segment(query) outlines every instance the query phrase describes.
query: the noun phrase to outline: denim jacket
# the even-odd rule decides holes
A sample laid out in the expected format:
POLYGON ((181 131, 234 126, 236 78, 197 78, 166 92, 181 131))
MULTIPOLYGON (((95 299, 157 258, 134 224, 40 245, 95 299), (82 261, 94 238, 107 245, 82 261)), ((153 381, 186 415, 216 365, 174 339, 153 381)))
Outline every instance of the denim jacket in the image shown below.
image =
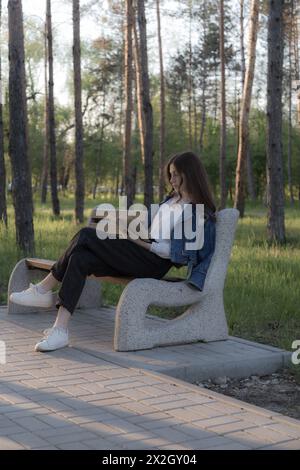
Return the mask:
MULTIPOLYGON (((205 209, 204 218, 204 242, 202 248, 198 250, 192 250, 186 249, 186 242, 190 243, 194 240, 189 240, 185 238, 184 230, 182 228, 182 237, 179 239, 174 237, 174 227, 171 233, 171 245, 170 256, 171 260, 176 267, 184 265, 188 265, 187 277, 185 281, 188 285, 192 286, 201 291, 203 290, 206 276, 215 248, 215 244, 216 230, 214 214, 207 209, 205 209)), ((192 203, 192 228, 195 232, 196 224, 196 205, 192 203)), ((168 195, 159 205, 160 206, 172 197, 168 195)), ((149 229, 151 225, 151 214, 149 211, 148 224, 149 229)))

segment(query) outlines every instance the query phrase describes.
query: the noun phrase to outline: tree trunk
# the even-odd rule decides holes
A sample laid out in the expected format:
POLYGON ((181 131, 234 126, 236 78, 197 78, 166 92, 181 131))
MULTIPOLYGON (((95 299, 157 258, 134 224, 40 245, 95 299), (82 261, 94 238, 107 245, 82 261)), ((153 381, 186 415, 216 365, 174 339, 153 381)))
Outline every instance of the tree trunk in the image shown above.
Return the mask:
MULTIPOLYGON (((93 199, 96 199, 97 187, 99 183, 100 175, 100 168, 102 156, 103 149, 104 135, 104 130, 105 126, 104 117, 103 117, 101 125, 100 136, 99 147, 96 158, 96 159, 95 180, 93 190, 93 199)), ((104 116, 106 105, 106 101, 105 96, 104 94, 103 101, 103 114, 104 116)))
MULTIPOLYGON (((295 73, 294 71, 295 80, 299 80, 300 78, 299 65, 299 37, 298 16, 293 9, 294 13, 293 22, 293 33, 294 63, 294 67, 295 73)), ((298 177, 298 200, 300 203, 300 166, 299 164, 298 177)), ((299 111, 300 111, 300 94, 298 91, 297 96, 297 106, 299 111)), ((300 114, 299 112, 298 118, 298 124, 300 124, 300 114)))
MULTIPOLYGON (((7 226, 7 215, 6 192, 6 174, 4 156, 4 139, 3 118, 2 95, 0 96, 0 224, 3 223, 7 226)), ((0 36, 2 32, 2 0, 0 0, 0 36)), ((2 59, 0 54, 0 85, 2 78, 2 59)), ((0 52, 1 55, 1 49, 0 52)), ((1 89, 0 93, 1 94, 1 89)))
POLYGON ((145 172, 144 195, 144 203, 147 208, 149 208, 153 201, 153 113, 150 98, 150 91, 148 67, 147 37, 146 26, 145 9, 144 0, 137 0, 137 8, 140 39, 140 57, 142 80, 143 110, 145 122, 145 172))
POLYGON ((47 22, 45 22, 44 43, 44 49, 45 53, 44 62, 44 79, 45 95, 44 104, 45 108, 44 115, 44 125, 45 129, 44 134, 44 145, 43 168, 42 173, 41 196, 41 203, 44 204, 46 203, 47 195, 48 178, 49 162, 49 108, 48 85, 48 61, 47 38, 47 22))
POLYGON ((60 215, 60 206, 57 191, 57 170, 56 147, 55 125, 54 102, 54 92, 53 69, 53 49, 52 28, 51 5, 51 0, 47 0, 46 16, 47 20, 48 48, 49 74, 49 82, 48 86, 49 94, 49 137, 50 159, 50 175, 51 187, 52 207, 54 215, 60 215))
POLYGON ((132 175, 132 180, 133 196, 133 200, 135 199, 136 191, 136 187, 137 171, 137 166, 135 163, 133 168, 132 175))
POLYGON ((145 165, 145 136, 146 130, 145 117, 143 111, 143 104, 142 81, 141 66, 140 57, 139 42, 136 24, 136 13, 134 10, 133 31, 134 42, 133 55, 134 59, 135 79, 135 87, 137 106, 137 116, 138 126, 140 138, 141 154, 142 160, 143 165, 145 165))
POLYGON ((215 123, 217 120, 219 105, 219 89, 218 70, 218 64, 216 60, 214 58, 214 74, 215 72, 213 83, 214 83, 214 87, 213 106, 213 119, 215 123))
POLYGON ((83 133, 82 110, 82 99, 81 95, 82 91, 81 80, 81 58, 80 35, 80 4, 79 0, 73 0, 73 52, 74 74, 74 94, 75 116, 75 169, 76 189, 75 196, 76 200, 75 207, 75 218, 78 223, 83 223, 84 219, 84 181, 83 158, 83 133))
POLYGON ((194 86, 193 88, 193 118, 194 128, 193 143, 193 147, 195 152, 196 152, 197 146, 197 135, 198 131, 197 120, 197 103, 196 90, 194 86))
MULTIPOLYGON (((119 115, 119 141, 121 145, 123 138, 123 133, 124 113, 123 109, 124 105, 124 79, 123 81, 124 62, 125 58, 123 53, 119 69, 119 80, 120 84, 119 93, 120 106, 119 115)), ((119 195, 120 185, 120 176, 122 180, 122 166, 120 168, 118 160, 117 165, 117 170, 116 193, 116 197, 120 196, 119 195)), ((122 44, 122 50, 125 51, 125 41, 124 20, 122 23, 122 35, 123 39, 122 44)), ((122 165, 122 160, 120 164, 122 165)))
POLYGON ((241 57, 241 65, 242 85, 244 86, 246 71, 245 47, 244 42, 244 0, 240 0, 240 37, 241 57))
MULTIPOLYGON (((203 144, 204 134, 206 122, 206 98, 207 76, 207 64, 206 59, 205 57, 203 66, 202 85, 201 107, 201 120, 199 138, 199 144, 200 156, 202 156, 203 148, 203 144)), ((206 25, 204 20, 203 25, 203 31, 204 39, 202 40, 206 41, 206 35, 207 37, 206 29, 206 25)))
POLYGON ((125 188, 125 194, 127 197, 127 207, 133 204, 132 195, 132 174, 131 169, 132 165, 131 160, 131 148, 132 114, 132 106, 133 108, 132 99, 132 42, 133 20, 133 13, 132 0, 126 0, 126 24, 125 47, 125 122, 125 126, 123 152, 123 167, 122 188, 122 192, 125 188))
POLYGON ((12 170, 12 188, 15 213, 16 237, 18 246, 24 253, 29 254, 34 253, 33 203, 32 199, 31 170, 28 155, 27 107, 26 102, 25 79, 24 44, 22 2, 19 0, 9 0, 8 5, 9 49, 9 107, 10 117, 9 148, 12 170))
POLYGON ((165 87, 164 68, 163 55, 162 44, 161 29, 160 6, 160 0, 156 0, 157 19, 158 31, 159 62, 160 66, 160 127, 159 150, 159 198, 160 202, 164 197, 165 185, 164 173, 165 159, 165 122, 166 118, 165 113, 165 87))
MULTIPOLYGON (((246 70, 245 50, 244 41, 244 0, 240 0, 240 33, 241 55, 241 63, 242 85, 242 89, 244 89, 246 70)), ((248 147, 246 159, 247 161, 247 180, 248 192, 252 200, 256 200, 256 194, 255 187, 253 170, 252 161, 252 157, 250 149, 250 144, 248 147)))
POLYGON ((206 87, 206 83, 203 84, 201 102, 202 102, 201 111, 201 122, 200 131, 199 144, 200 156, 202 156, 203 148, 203 144, 204 134, 206 122, 206 99, 205 95, 206 87))
POLYGON ((289 67, 288 88, 289 86, 288 93, 288 181, 290 201, 290 205, 293 206, 294 204, 293 188, 292 179, 292 36, 293 32, 294 12, 294 5, 292 0, 290 5, 289 18, 288 33, 289 55, 289 67))
POLYGON ((283 66, 283 46, 284 42, 283 29, 283 18, 284 0, 269 0, 268 37, 268 67, 267 88, 268 92, 267 97, 267 190, 268 222, 267 226, 268 232, 268 237, 270 242, 285 243, 284 202, 284 189, 282 155, 282 88, 283 66))
POLYGON ((239 132, 239 146, 237 162, 235 189, 235 198, 234 207, 240 211, 240 216, 243 217, 244 215, 246 192, 246 174, 247 156, 249 152, 249 116, 251 104, 252 91, 254 76, 256 53, 256 47, 259 22, 259 0, 252 0, 250 18, 251 24, 249 34, 249 44, 248 51, 249 61, 246 69, 245 78, 242 101, 241 110, 239 132))
POLYGON ((192 149, 192 90, 193 86, 192 69, 192 41, 191 37, 192 31, 192 0, 188 0, 189 16, 189 30, 188 53, 188 91, 188 125, 189 147, 191 151, 192 149))
POLYGON ((120 177, 119 166, 117 166, 116 171, 116 177, 115 190, 114 192, 116 199, 119 195, 119 179, 120 177))
POLYGON ((65 193, 68 189, 68 187, 70 176, 74 163, 73 153, 68 149, 66 149, 64 155, 63 161, 63 165, 61 168, 59 181, 62 187, 63 194, 65 197, 65 193))
POLYGON ((227 193, 226 174, 226 97, 225 74, 225 47, 224 43, 225 39, 224 32, 224 0, 220 0, 220 53, 221 75, 221 112, 220 135, 220 162, 219 166, 220 170, 220 209, 224 209, 226 206, 227 193))

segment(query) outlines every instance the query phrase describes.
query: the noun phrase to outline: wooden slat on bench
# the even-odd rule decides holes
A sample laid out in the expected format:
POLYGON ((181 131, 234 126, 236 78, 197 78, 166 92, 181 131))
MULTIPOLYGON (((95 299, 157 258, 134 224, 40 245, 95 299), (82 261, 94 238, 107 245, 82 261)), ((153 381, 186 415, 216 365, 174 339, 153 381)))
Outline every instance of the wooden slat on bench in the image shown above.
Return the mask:
MULTIPOLYGON (((49 271, 56 262, 52 260, 41 259, 35 258, 27 258, 26 263, 29 269, 38 269, 42 270, 49 271)), ((106 276, 97 276, 91 275, 89 277, 98 279, 105 282, 109 282, 115 284, 123 284, 125 285, 135 279, 135 277, 123 276, 118 277, 106 276)), ((183 278, 167 276, 161 279, 171 282, 179 282, 184 280, 183 278)))
POLYGON ((103 276, 92 276, 94 275, 88 277, 94 278, 100 280, 104 282, 108 282, 114 284, 124 284, 124 286, 136 278, 134 277, 121 277, 103 276))
MULTIPOLYGON (((127 284, 133 280, 137 278, 133 277, 122 277, 102 276, 100 277, 96 276, 89 276, 100 280, 104 282, 107 282, 115 284, 122 284, 126 285, 127 284)), ((184 280, 184 278, 166 276, 161 279, 170 282, 179 282, 184 280)))
POLYGON ((26 263, 29 269, 40 269, 48 271, 50 271, 50 270, 55 263, 55 261, 43 259, 33 258, 27 258, 26 261, 26 263))

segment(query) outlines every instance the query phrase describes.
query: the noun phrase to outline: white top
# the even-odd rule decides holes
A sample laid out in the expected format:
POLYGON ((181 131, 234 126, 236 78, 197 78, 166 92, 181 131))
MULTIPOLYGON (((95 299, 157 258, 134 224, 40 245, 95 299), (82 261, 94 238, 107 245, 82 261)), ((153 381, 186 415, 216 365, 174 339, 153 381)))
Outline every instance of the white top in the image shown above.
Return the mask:
POLYGON ((175 195, 160 206, 153 219, 150 229, 150 237, 156 241, 151 244, 150 251, 163 258, 170 258, 170 251, 171 233, 174 227, 180 218, 185 204, 189 204, 189 201, 185 201, 181 199, 178 201, 179 196, 175 195))

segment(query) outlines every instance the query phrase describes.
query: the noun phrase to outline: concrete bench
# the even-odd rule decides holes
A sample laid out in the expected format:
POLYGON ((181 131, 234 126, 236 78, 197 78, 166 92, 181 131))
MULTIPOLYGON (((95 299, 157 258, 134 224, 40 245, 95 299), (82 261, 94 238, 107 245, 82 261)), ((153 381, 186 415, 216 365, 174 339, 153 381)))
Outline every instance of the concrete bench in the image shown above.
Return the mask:
MULTIPOLYGON (((228 331, 223 300, 223 289, 239 214, 236 209, 225 209, 217 213, 216 232, 216 248, 207 275, 204 288, 202 292, 188 285, 183 278, 165 276, 162 280, 150 278, 116 277, 102 277, 88 276, 84 289, 78 303, 77 308, 99 308, 102 302, 99 281, 107 281, 113 283, 122 284, 126 286, 121 295, 116 310, 115 330, 114 339, 114 349, 118 351, 127 351, 149 349, 158 346, 189 343, 199 341, 209 341, 224 340, 228 338, 228 331), (156 327, 146 327, 146 316, 147 310, 150 305, 165 307, 180 306, 189 306, 183 314, 156 327)), ((9 297, 11 292, 20 291, 27 288, 37 273, 44 273, 50 270, 55 261, 30 258, 19 260, 10 277, 8 289, 8 313, 24 313, 43 309, 19 306, 10 302, 9 297)), ((55 294, 53 294, 53 308, 55 305, 55 294)))

